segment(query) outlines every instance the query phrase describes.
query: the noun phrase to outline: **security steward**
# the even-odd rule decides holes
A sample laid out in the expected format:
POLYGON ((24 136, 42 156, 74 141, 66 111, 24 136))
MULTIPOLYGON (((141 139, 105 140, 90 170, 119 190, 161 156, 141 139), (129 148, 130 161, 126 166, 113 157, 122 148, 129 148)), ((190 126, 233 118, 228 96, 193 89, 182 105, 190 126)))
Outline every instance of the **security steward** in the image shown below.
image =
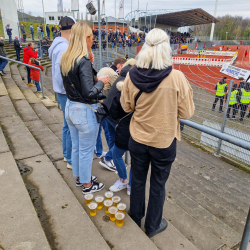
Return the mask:
POLYGON ((240 121, 243 121, 244 117, 250 102, 250 83, 246 83, 246 85, 243 89, 242 87, 240 94, 239 92, 240 100, 240 107, 241 111, 240 116, 240 121))
MULTIPOLYGON (((227 118, 230 118, 230 115, 231 107, 233 111, 232 110, 233 115, 232 113, 232 118, 233 120, 237 119, 235 117, 237 109, 237 102, 238 104, 237 97, 238 95, 237 84, 234 84, 232 88, 230 97, 229 102, 229 104, 227 112, 227 118)), ((228 93, 226 98, 227 99, 228 97, 228 93)))
POLYGON ((220 100, 220 104, 219 111, 220 113, 224 111, 222 110, 223 106, 223 103, 224 97, 227 92, 227 88, 226 77, 222 77, 224 78, 219 82, 217 83, 215 87, 216 93, 215 101, 214 102, 212 107, 212 111, 214 111, 217 103, 218 101, 219 100, 220 100))
POLYGON ((201 55, 202 51, 200 49, 198 56, 198 58, 201 58, 201 55))
POLYGON ((125 60, 128 61, 129 60, 128 53, 125 57, 125 60))

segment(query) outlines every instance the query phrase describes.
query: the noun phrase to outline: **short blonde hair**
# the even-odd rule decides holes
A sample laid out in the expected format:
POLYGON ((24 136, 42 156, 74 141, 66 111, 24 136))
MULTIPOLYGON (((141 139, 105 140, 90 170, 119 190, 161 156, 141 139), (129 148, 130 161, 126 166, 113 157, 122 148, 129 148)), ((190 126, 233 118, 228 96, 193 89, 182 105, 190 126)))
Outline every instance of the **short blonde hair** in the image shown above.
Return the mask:
POLYGON ((88 54, 88 52, 86 38, 87 37, 92 35, 92 31, 90 27, 85 23, 82 21, 80 21, 75 24, 72 27, 70 36, 68 49, 64 52, 61 58, 60 64, 61 66, 61 71, 64 76, 67 76, 69 71, 73 68, 76 60, 76 58, 78 63, 82 58, 88 54))
POLYGON ((136 59, 137 62, 136 65, 138 68, 142 68, 149 69, 149 67, 159 70, 164 69, 173 64, 171 62, 171 57, 172 51, 170 46, 169 39, 168 35, 163 30, 156 28, 152 30, 147 34, 145 42, 141 50, 137 56, 136 59))

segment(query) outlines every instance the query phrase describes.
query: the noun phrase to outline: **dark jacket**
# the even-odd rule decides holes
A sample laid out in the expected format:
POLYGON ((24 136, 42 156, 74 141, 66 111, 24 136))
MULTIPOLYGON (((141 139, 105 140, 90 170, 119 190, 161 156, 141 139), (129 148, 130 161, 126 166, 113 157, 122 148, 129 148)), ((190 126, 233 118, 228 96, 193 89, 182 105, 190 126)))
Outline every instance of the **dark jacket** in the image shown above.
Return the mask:
POLYGON ((14 39, 14 49, 17 50, 21 50, 22 49, 20 45, 20 43, 18 39, 14 39))
MULTIPOLYGON (((121 72, 120 76, 119 76, 111 87, 107 95, 107 98, 102 102, 106 105, 108 109, 110 109, 113 99, 119 91, 116 86, 118 82, 119 82, 125 79, 126 76, 128 72, 131 68, 131 66, 129 65, 125 67, 121 70, 121 72)), ((113 66, 117 69, 113 64, 111 67, 116 73, 116 70, 113 68, 112 67, 113 66)))
POLYGON ((101 81, 96 82, 96 71, 92 68, 92 64, 87 57, 83 57, 79 62, 75 64, 74 68, 70 70, 67 76, 62 75, 64 87, 66 91, 67 97, 69 100, 77 102, 90 104, 94 104, 106 97, 102 92, 104 85, 105 84, 101 81))
POLYGON ((12 34, 12 29, 9 27, 7 27, 6 30, 8 36, 11 36, 12 34))
POLYGON ((6 51, 4 47, 5 41, 0 39, 0 56, 6 56, 6 51))
POLYGON ((46 32, 49 33, 50 33, 50 29, 49 26, 46 26, 46 32))
POLYGON ((40 26, 40 31, 43 32, 44 32, 43 26, 40 26))
POLYGON ((21 32, 22 34, 26 33, 25 30, 24 26, 21 26, 21 32))
POLYGON ((120 102, 121 92, 123 84, 127 74, 131 68, 130 64, 122 69, 121 74, 117 79, 115 83, 112 86, 107 96, 107 99, 103 101, 106 102, 109 107, 110 118, 114 121, 116 121, 117 125, 115 129, 115 145, 119 148, 124 150, 128 150, 128 144, 130 136, 129 126, 133 113, 126 113, 123 109, 120 102))

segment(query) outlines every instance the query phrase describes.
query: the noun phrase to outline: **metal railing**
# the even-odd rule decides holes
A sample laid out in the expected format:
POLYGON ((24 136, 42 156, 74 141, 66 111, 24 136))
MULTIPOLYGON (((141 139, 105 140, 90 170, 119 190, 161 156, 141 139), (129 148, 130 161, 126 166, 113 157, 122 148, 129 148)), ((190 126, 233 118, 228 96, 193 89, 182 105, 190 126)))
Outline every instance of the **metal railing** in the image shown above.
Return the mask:
POLYGON ((23 63, 19 61, 14 60, 7 57, 0 56, 0 58, 6 60, 22 65, 26 66, 30 68, 33 68, 40 71, 41 86, 42 92, 42 97, 43 95, 42 99, 46 99, 44 92, 43 78, 42 74, 42 70, 39 68, 32 66, 28 64, 23 63))

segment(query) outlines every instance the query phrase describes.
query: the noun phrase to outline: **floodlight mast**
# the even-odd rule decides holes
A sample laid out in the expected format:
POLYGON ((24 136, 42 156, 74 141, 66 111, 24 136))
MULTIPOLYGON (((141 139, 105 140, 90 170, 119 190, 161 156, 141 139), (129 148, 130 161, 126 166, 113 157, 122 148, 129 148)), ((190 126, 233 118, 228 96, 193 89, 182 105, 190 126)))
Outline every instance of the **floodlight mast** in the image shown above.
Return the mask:
MULTIPOLYGON (((210 41, 213 41, 214 31, 215 23, 212 23, 211 31, 210 36, 210 41)), ((214 17, 216 17, 217 11, 218 0, 216 0, 214 13, 214 17)))

